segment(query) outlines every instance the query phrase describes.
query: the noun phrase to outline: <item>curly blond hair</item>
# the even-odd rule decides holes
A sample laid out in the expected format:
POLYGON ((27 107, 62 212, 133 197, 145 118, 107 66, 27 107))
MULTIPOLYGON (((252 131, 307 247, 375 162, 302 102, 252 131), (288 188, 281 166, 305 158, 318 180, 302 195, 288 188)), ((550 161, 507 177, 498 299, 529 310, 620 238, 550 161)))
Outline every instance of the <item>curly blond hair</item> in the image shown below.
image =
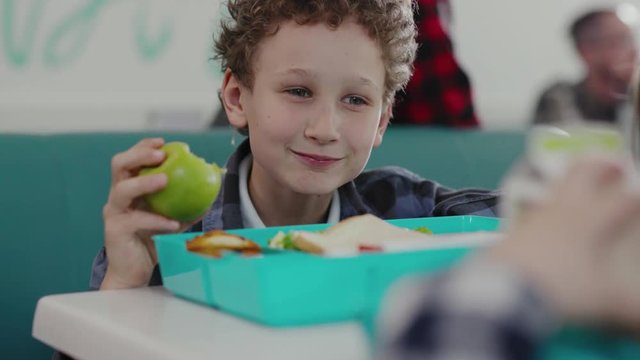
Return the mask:
POLYGON ((251 88, 254 80, 253 71, 253 58, 261 39, 276 34, 281 23, 292 20, 301 25, 323 23, 333 29, 337 28, 346 18, 353 18, 359 25, 363 26, 380 47, 385 68, 385 86, 384 99, 389 102, 393 100, 394 94, 405 86, 411 75, 417 47, 416 40, 416 30, 413 18, 413 0, 229 0, 227 6, 231 18, 223 21, 221 31, 214 44, 215 59, 221 60, 223 70, 230 69, 243 85, 251 88))

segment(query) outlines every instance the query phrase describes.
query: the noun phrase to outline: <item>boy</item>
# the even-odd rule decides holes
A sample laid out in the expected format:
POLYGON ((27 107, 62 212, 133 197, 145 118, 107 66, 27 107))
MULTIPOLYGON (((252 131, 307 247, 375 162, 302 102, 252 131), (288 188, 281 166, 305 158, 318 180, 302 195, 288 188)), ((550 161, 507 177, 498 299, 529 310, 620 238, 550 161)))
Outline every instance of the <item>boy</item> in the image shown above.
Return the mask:
POLYGON ((140 168, 161 163, 165 156, 159 149, 163 139, 146 139, 112 159, 112 186, 108 201, 104 208, 105 246, 95 260, 91 283, 93 289, 129 288, 161 283, 156 268, 157 259, 150 235, 155 233, 194 230, 228 229, 327 222, 332 223, 351 216, 370 213, 385 219, 466 214, 495 216, 496 195, 490 192, 469 190, 455 192, 400 168, 389 168, 362 173, 372 149, 380 144, 391 117, 392 98, 409 80, 416 49, 411 0, 280 0, 276 1, 232 0, 227 4, 232 21, 224 24, 215 48, 225 70, 221 99, 230 122, 235 128, 248 131, 249 137, 229 159, 221 193, 209 212, 197 224, 182 224, 147 212, 137 206, 140 196, 159 190, 167 184, 164 175, 135 176, 140 168))

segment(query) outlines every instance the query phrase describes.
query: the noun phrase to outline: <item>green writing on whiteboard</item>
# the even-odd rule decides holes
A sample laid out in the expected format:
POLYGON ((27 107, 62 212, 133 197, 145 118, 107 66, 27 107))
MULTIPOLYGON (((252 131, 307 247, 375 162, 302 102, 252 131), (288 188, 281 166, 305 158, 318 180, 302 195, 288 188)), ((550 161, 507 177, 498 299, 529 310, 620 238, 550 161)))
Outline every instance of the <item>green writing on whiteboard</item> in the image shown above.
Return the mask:
MULTIPOLYGON (((117 0, 87 0, 77 7, 70 10, 45 33, 41 25, 47 5, 54 6, 54 2, 43 0, 32 0, 26 5, 20 0, 21 5, 26 7, 22 21, 17 21, 17 8, 18 0, 2 0, 0 11, 0 27, 3 53, 9 65, 16 67, 24 67, 34 61, 38 61, 34 56, 36 41, 37 37, 42 37, 43 41, 41 60, 48 67, 59 67, 71 64, 83 54, 89 43, 94 30, 106 8, 113 5, 117 0)), ((152 32, 148 30, 148 13, 149 1, 138 1, 136 10, 132 17, 132 31, 138 53, 143 60, 152 61, 160 57, 169 45, 173 32, 173 22, 169 19, 165 20, 160 29, 152 32)))

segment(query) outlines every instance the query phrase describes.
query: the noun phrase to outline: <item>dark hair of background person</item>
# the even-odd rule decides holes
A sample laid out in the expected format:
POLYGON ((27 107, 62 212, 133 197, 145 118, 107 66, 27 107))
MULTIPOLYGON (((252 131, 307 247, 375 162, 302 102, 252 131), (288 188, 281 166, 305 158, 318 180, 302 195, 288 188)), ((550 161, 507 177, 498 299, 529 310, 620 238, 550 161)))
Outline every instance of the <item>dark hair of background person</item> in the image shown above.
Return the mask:
POLYGON ((597 28, 599 22, 602 17, 607 15, 616 14, 611 8, 600 8, 598 9, 590 10, 574 20, 569 29, 569 34, 576 48, 579 48, 587 43, 595 41, 598 33, 597 28))

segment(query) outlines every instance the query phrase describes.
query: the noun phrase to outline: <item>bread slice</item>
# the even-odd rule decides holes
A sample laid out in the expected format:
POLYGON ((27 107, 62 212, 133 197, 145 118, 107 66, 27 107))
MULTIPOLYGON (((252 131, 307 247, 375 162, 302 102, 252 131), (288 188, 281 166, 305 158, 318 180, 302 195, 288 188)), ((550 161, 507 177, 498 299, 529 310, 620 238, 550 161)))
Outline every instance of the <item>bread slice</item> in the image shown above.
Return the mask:
POLYGON ((373 215, 367 214, 365 215, 357 216, 346 219, 333 226, 324 232, 319 233, 300 231, 293 233, 292 240, 298 249, 312 253, 326 255, 345 255, 356 254, 362 246, 371 247, 381 247, 385 241, 396 239, 401 239, 404 241, 423 241, 431 236, 423 233, 392 225, 373 215))

